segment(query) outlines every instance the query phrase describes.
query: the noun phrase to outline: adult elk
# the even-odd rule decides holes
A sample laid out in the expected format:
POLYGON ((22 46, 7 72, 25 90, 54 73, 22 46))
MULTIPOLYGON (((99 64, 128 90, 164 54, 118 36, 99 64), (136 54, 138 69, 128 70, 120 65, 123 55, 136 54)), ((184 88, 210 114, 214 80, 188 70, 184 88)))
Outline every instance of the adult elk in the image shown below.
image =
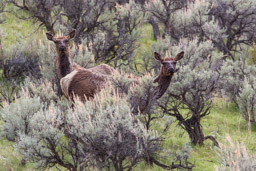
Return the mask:
POLYGON ((75 30, 70 32, 68 36, 58 37, 54 37, 51 33, 46 33, 48 40, 53 41, 56 46, 57 56, 56 61, 57 73, 59 80, 60 78, 60 83, 62 91, 66 97, 73 99, 73 94, 77 95, 80 99, 80 100, 84 101, 90 98, 93 98, 95 94, 103 88, 107 83, 107 81, 113 73, 117 72, 116 70, 106 64, 102 64, 98 66, 91 68, 87 69, 80 66, 76 64, 72 64, 70 60, 69 47, 69 42, 75 35, 75 30))
MULTIPOLYGON (((113 75, 118 73, 115 69, 105 64, 100 65, 92 68, 87 69, 80 66, 76 64, 72 64, 70 60, 69 53, 69 42, 75 35, 75 31, 71 31, 68 36, 58 37, 54 37, 51 33, 46 33, 48 40, 53 41, 56 46, 57 56, 56 61, 57 73, 60 80, 61 88, 65 96, 72 99, 73 94, 79 96, 80 100, 84 101, 88 99, 93 98, 95 94, 105 87, 108 81, 113 75)), ((155 52, 154 55, 156 59, 160 61, 162 65, 160 73, 154 81, 159 85, 155 88, 154 99, 158 99, 164 94, 168 87, 170 83, 171 79, 173 75, 176 71, 176 62, 184 57, 184 52, 179 53, 175 58, 165 57, 167 58, 162 58, 159 54, 155 52)), ((136 101, 136 97, 134 100, 136 101)))

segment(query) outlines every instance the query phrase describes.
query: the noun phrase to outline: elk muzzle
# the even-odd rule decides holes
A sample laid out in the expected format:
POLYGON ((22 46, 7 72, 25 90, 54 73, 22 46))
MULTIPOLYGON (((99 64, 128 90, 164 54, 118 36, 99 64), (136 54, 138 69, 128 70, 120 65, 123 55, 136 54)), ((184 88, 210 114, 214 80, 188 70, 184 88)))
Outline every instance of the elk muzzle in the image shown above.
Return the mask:
POLYGON ((170 68, 169 71, 169 73, 174 73, 175 72, 174 68, 170 68))
POLYGON ((63 52, 66 51, 66 47, 64 46, 60 46, 59 49, 59 51, 63 52))

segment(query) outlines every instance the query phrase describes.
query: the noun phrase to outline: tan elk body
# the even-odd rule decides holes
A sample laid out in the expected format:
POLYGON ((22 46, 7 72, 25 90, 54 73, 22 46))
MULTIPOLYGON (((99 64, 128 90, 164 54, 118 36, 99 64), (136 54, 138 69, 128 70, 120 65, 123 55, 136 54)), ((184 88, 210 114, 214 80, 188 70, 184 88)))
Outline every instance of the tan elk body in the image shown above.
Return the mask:
POLYGON ((75 36, 75 31, 72 31, 68 36, 58 37, 54 37, 51 33, 46 33, 46 35, 49 40, 54 42, 56 46, 57 56, 56 60, 57 74, 59 78, 62 91, 67 98, 73 99, 73 94, 79 96, 80 100, 84 101, 90 98, 93 98, 95 94, 101 90, 106 84, 111 75, 117 71, 106 64, 102 64, 98 66, 91 68, 87 69, 80 66, 76 64, 72 64, 70 60, 69 53, 69 40, 75 36))

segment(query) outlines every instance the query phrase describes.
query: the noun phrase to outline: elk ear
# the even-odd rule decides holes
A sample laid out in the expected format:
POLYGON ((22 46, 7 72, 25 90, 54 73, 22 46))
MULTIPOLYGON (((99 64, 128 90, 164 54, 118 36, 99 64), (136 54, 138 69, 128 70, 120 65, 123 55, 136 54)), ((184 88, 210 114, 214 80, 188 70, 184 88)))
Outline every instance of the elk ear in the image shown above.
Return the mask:
POLYGON ((160 61, 161 63, 163 60, 160 54, 156 52, 154 52, 154 55, 155 59, 160 61))
POLYGON ((48 40, 53 41, 54 41, 54 36, 50 33, 47 32, 46 35, 48 40))
POLYGON ((177 55, 175 58, 175 61, 177 61, 183 58, 184 56, 184 51, 183 51, 178 54, 177 55))
POLYGON ((74 30, 70 32, 69 35, 69 39, 73 39, 75 37, 76 31, 77 30, 74 30))

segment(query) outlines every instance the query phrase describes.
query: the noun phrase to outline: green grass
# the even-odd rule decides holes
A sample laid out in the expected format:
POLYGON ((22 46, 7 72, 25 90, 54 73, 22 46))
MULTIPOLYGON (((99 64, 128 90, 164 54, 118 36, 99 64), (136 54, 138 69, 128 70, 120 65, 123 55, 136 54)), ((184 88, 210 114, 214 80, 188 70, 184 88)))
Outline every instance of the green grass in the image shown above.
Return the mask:
POLYGON ((15 151, 13 147, 14 143, 10 142, 5 139, 1 139, 3 140, 0 140, 0 171, 10 170, 12 169, 16 171, 18 170, 27 171, 31 170, 32 167, 31 164, 28 164, 24 166, 20 164, 20 162, 22 158, 22 156, 18 155, 16 151, 15 151))
MULTIPOLYGON (((2 44, 4 49, 7 49, 14 45, 18 43, 22 43, 24 41, 32 39, 42 39, 43 35, 42 33, 42 29, 39 29, 36 33, 36 31, 38 28, 38 24, 34 24, 31 20, 23 20, 19 19, 13 15, 9 13, 3 13, 4 22, 0 26, 0 33, 2 33, 2 44)), ((7 10, 11 11, 15 11, 17 10, 12 7, 8 6, 7 9, 7 10)))

